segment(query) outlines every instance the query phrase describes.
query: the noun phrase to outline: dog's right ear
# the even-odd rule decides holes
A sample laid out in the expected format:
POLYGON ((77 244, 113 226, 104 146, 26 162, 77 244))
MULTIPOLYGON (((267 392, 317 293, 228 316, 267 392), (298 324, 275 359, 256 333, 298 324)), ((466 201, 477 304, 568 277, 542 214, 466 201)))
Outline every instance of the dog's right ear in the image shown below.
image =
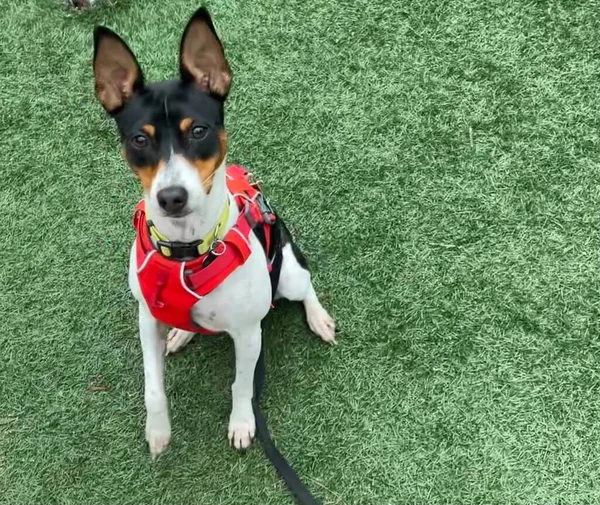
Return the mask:
POLYGON ((102 26, 96 26, 94 30, 94 59, 93 63, 96 95, 103 106, 109 113, 114 113, 124 105, 134 92, 139 90, 144 86, 143 74, 133 53, 127 45, 117 34, 102 26))
POLYGON ((222 44, 218 37, 209 13, 205 7, 201 7, 191 17, 184 31, 180 45, 180 75, 182 80, 188 82, 194 82, 197 88, 218 97, 223 100, 227 97, 232 81, 232 73, 225 56, 222 44))

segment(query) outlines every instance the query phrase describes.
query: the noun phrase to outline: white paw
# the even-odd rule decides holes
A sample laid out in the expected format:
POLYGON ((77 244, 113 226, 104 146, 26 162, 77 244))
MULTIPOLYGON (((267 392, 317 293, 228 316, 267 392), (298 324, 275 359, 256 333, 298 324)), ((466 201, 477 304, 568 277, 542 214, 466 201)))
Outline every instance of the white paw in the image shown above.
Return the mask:
POLYGON ((236 415, 232 412, 229 423, 228 436, 230 445, 238 450, 243 450, 249 447, 255 434, 255 419, 250 407, 250 412, 245 415, 236 415))
POLYGON ((167 415, 156 415, 152 416, 148 415, 146 422, 146 440, 148 444, 151 455, 153 459, 162 454, 169 444, 171 437, 171 431, 170 422, 167 415))
POLYGON ((310 329, 324 341, 330 344, 337 344, 335 337, 335 322, 331 316, 327 312, 318 302, 311 301, 305 304, 307 319, 310 329))
POLYGON ((169 332, 167 336, 166 344, 166 348, 165 355, 172 354, 178 351, 182 348, 194 337, 195 333, 175 328, 172 328, 169 332))

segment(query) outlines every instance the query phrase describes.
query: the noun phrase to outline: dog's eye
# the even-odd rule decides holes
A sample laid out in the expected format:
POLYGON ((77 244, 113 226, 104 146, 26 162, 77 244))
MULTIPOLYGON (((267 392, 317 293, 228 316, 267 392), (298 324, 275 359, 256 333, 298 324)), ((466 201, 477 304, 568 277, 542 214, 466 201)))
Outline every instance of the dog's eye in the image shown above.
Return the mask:
POLYGON ((192 138, 196 140, 202 140, 207 135, 208 129, 207 127, 199 125, 197 125, 192 128, 191 133, 192 138))
POLYGON ((148 143, 148 138, 144 135, 139 134, 141 135, 136 135, 131 139, 131 143, 135 148, 140 149, 147 147, 148 143))

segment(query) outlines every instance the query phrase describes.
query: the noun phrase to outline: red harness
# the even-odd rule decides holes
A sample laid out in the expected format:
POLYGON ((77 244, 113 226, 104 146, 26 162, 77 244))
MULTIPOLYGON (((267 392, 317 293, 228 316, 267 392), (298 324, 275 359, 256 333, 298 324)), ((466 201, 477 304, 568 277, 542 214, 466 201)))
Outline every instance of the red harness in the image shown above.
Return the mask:
POLYGON ((220 241, 216 242, 212 250, 198 258, 188 261, 177 261, 163 256, 153 245, 148 228, 145 213, 145 204, 142 200, 136 208, 133 224, 137 232, 136 251, 138 281, 145 300, 154 318, 168 326, 194 332, 209 334, 215 333, 195 324, 191 317, 191 309, 200 299, 210 293, 230 275, 235 269, 244 264, 251 253, 250 236, 252 230, 258 227, 263 227, 265 252, 268 259, 272 240, 271 233, 276 217, 265 203, 258 184, 249 182, 247 171, 239 166, 231 165, 226 172, 228 190, 234 197, 240 212, 235 224, 220 241))

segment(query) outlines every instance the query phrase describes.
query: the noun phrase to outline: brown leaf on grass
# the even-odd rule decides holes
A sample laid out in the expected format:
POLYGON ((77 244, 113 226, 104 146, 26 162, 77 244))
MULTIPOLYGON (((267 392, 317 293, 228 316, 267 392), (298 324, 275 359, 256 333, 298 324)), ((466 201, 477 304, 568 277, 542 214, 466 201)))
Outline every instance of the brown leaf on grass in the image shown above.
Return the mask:
POLYGON ((103 376, 100 374, 91 376, 90 380, 90 384, 87 389, 92 392, 102 392, 109 391, 110 387, 102 383, 103 376))

